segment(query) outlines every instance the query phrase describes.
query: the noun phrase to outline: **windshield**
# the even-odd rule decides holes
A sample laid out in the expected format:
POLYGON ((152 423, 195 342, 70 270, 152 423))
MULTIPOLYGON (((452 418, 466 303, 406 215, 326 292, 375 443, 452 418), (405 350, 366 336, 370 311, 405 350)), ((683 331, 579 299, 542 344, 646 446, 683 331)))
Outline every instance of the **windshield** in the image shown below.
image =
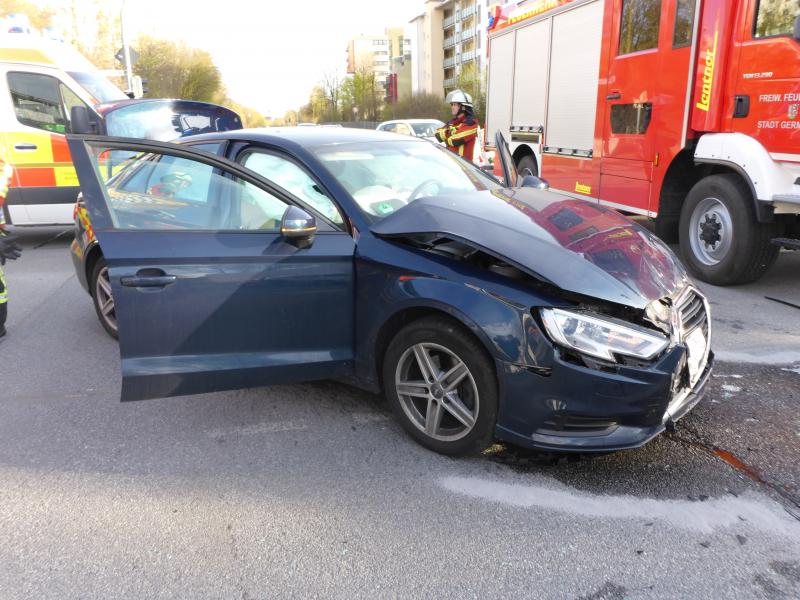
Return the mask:
POLYGON ((68 74, 84 88, 94 99, 96 104, 99 104, 116 101, 129 99, 126 95, 107 79, 98 73, 82 72, 69 72, 68 74))
POLYGON ((432 121, 420 122, 416 123, 412 122, 411 125, 416 135, 426 137, 435 137, 435 130, 443 126, 443 122, 436 120, 432 121))
POLYGON ((484 190, 495 190, 502 187, 497 181, 485 174, 472 164, 436 145, 413 138, 407 141, 356 143, 318 147, 313 151, 333 175, 348 191, 367 215, 374 221, 382 219, 413 201, 423 197, 484 190))

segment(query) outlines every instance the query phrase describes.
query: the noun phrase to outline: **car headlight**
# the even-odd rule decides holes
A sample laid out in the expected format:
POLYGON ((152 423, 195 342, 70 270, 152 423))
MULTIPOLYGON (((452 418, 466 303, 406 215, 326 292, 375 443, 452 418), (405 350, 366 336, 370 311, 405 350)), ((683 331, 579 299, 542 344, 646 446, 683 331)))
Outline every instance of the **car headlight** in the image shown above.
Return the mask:
POLYGON ((621 354, 647 360, 651 359, 668 346, 669 341, 664 335, 632 324, 623 324, 598 315, 564 309, 544 308, 541 312, 542 319, 548 334, 556 343, 583 353, 616 363, 615 354, 621 354))

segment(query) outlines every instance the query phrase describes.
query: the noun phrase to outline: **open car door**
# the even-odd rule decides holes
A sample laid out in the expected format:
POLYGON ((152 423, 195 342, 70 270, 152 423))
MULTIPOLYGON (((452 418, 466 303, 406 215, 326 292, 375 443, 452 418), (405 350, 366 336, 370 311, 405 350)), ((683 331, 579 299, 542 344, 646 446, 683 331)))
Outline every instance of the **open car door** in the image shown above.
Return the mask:
POLYGON ((508 145, 501 131, 497 130, 495 137, 495 146, 501 163, 504 180, 505 187, 516 187, 518 184, 518 174, 508 145))
POLYGON ((129 400, 182 395, 348 375, 353 363, 354 241, 347 231, 269 180, 233 162, 210 153, 176 144, 95 136, 67 136, 88 213, 107 264, 115 303, 122 363, 122 400, 129 400), (125 158, 112 173, 103 163, 113 160, 116 152, 125 158))

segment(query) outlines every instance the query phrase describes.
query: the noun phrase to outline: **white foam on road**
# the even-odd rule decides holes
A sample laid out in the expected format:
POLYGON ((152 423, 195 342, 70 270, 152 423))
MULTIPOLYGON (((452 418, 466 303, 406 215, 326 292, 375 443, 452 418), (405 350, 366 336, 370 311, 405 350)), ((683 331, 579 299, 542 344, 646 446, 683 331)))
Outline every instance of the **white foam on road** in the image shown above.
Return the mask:
POLYGON ((208 431, 207 435, 213 438, 220 438, 244 435, 252 435, 270 433, 274 433, 298 431, 303 431, 307 429, 306 422, 299 420, 293 421, 283 421, 267 422, 228 428, 221 428, 208 431))
POLYGON ((737 386, 731 385, 722 385, 722 389, 727 392, 730 392, 735 393, 740 392, 742 388, 737 386))
POLYGON ((760 364, 771 365, 793 365, 800 362, 800 351, 790 350, 774 352, 739 352, 714 349, 714 353, 717 361, 723 362, 760 364))
POLYGON ((782 369, 783 371, 792 372, 797 374, 800 375, 800 365, 799 367, 793 368, 784 368, 782 369))
POLYGON ((749 526, 768 532, 800 539, 800 523, 790 517, 780 506, 768 499, 751 494, 737 497, 729 496, 696 502, 684 500, 662 500, 629 496, 593 495, 558 486, 555 482, 545 485, 511 483, 490 479, 471 477, 448 476, 439 480, 440 485, 449 491, 475 498, 523 508, 538 508, 568 514, 592 518, 631 519, 663 522, 671 526, 692 531, 708 533, 718 529, 736 526, 749 526))

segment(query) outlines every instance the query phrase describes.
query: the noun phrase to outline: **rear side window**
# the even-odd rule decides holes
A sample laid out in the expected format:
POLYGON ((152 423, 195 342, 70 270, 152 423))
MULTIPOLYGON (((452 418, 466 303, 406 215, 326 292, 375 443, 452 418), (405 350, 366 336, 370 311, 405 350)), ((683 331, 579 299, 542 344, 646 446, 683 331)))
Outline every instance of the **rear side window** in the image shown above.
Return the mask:
POLYGON ((659 33, 661 6, 661 0, 623 0, 622 4, 619 47, 618 54, 622 55, 657 48, 659 33))
POLYGON ((17 120, 22 124, 56 133, 64 134, 68 132, 68 121, 59 88, 60 81, 53 77, 45 75, 30 73, 10 72, 7 77, 17 120))
POLYGON ((754 27, 754 37, 759 38, 793 34, 795 20, 800 14, 800 3, 795 0, 760 0, 756 11, 754 27))

